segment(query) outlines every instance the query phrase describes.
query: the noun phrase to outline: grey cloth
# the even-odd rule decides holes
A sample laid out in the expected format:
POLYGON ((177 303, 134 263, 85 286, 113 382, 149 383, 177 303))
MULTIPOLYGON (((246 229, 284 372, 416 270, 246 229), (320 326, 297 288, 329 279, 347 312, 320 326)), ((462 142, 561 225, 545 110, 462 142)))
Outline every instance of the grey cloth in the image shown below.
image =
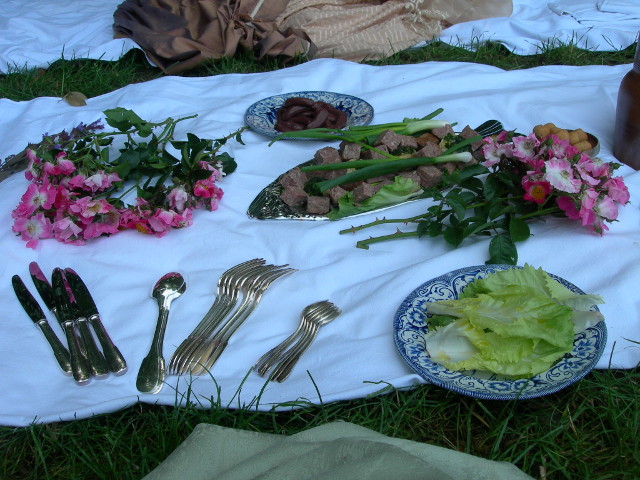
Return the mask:
POLYGON ((370 480, 397 478, 405 480, 523 480, 532 478, 510 463, 492 461, 440 447, 407 440, 392 438, 348 422, 334 422, 290 436, 261 433, 233 429, 207 424, 199 424, 188 438, 161 464, 142 480, 174 480, 187 478, 191 480, 239 480, 258 479, 269 480, 302 479, 335 480, 360 478, 370 480))

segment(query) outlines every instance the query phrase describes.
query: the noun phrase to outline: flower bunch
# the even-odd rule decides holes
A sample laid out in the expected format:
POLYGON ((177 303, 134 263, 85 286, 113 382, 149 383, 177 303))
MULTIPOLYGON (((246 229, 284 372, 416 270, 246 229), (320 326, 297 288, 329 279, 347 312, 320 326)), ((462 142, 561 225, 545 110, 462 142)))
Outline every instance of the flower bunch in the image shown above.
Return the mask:
POLYGON ((557 206, 568 218, 580 220, 583 226, 588 226, 601 235, 609 228, 605 223, 617 220, 619 206, 628 203, 630 195, 622 177, 613 177, 612 174, 618 165, 604 162, 600 159, 580 152, 566 140, 550 135, 540 139, 533 133, 527 136, 516 136, 511 132, 503 131, 496 138, 486 137, 483 152, 486 159, 482 164, 487 167, 501 166, 499 162, 520 163, 519 169, 525 169, 521 182, 524 191, 523 200, 545 205, 555 202, 557 206))
POLYGON ((227 137, 214 141, 187 134, 187 141, 174 141, 173 134, 176 123, 190 117, 174 120, 170 118, 160 123, 146 122, 129 110, 119 108, 105 111, 106 122, 118 130, 104 134, 102 122, 97 121, 89 125, 81 124, 71 130, 44 136, 40 143, 28 146, 22 154, 27 164, 25 174, 30 183, 19 204, 12 212, 13 224, 12 230, 24 240, 28 248, 35 248, 40 240, 52 238, 67 244, 82 245, 91 239, 131 229, 161 237, 173 229, 192 225, 192 210, 197 209, 216 210, 224 192, 216 184, 222 177, 235 169, 235 161, 227 154, 217 152, 234 135, 239 142, 242 129, 227 137), (110 160, 110 146, 117 135, 126 138, 117 158, 110 160), (131 204, 125 203, 124 197, 135 189, 136 195, 131 204), (180 152, 180 159, 169 152, 168 145, 180 152), (157 128, 163 129, 159 135, 154 132, 157 128))
POLYGON ((367 248, 374 243, 402 238, 442 236, 450 244, 456 247, 469 237, 476 235, 490 236, 488 263, 516 264, 518 258, 515 244, 530 237, 529 221, 550 216, 560 216, 576 220, 601 235, 608 229, 606 224, 617 220, 619 207, 629 202, 629 193, 622 178, 613 174, 620 164, 606 162, 578 151, 576 147, 554 135, 538 138, 535 134, 519 135, 514 132, 503 131, 494 137, 486 137, 478 163, 443 175, 441 183, 435 188, 427 190, 422 197, 435 200, 425 213, 410 218, 394 219, 381 218, 367 224, 341 230, 342 235, 385 224, 415 225, 413 230, 397 230, 390 234, 357 241, 357 247, 367 248))

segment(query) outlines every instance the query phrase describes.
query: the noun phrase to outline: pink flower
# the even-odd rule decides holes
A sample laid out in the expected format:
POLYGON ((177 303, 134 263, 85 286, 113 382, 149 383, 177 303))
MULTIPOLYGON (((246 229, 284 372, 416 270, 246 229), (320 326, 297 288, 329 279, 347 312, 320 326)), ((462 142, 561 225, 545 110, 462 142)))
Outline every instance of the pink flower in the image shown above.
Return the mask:
POLYGON ((594 209, 598 216, 606 219, 607 220, 612 221, 616 219, 618 215, 618 206, 610 196, 606 195, 602 198, 597 200, 594 209))
POLYGON ((185 206, 189 198, 188 194, 183 187, 179 186, 172 189, 167 196, 170 208, 175 209, 179 214, 185 210, 185 206))
POLYGON ((532 161, 537 154, 536 150, 540 143, 536 136, 533 133, 527 136, 517 136, 513 138, 513 156, 526 163, 532 161))
POLYGON ((580 216, 577 208, 575 202, 572 197, 566 196, 561 196, 557 198, 556 202, 559 208, 564 212, 566 216, 570 219, 576 220, 580 218, 580 216))
POLYGON ((608 196, 612 198, 616 202, 623 205, 629 201, 630 197, 629 191, 623 181, 622 177, 613 177, 607 181, 603 184, 603 188, 607 191, 608 196))
POLYGON ((91 219, 99 214, 104 214, 110 212, 113 208, 105 199, 95 199, 89 196, 85 196, 80 198, 71 204, 68 207, 71 212, 85 219, 91 219))
POLYGON ((37 210, 41 208, 48 211, 52 207, 56 197, 56 189, 49 184, 40 185, 33 183, 31 183, 21 198, 21 202, 16 209, 17 213, 21 216, 30 216, 37 210))
POLYGON ((559 158, 569 158, 573 157, 579 153, 579 150, 575 146, 571 145, 568 140, 563 140, 559 139, 555 134, 551 134, 552 142, 549 148, 548 154, 550 158, 554 157, 559 158))
POLYGON ((563 192, 572 193, 576 193, 580 190, 581 182, 580 180, 574 177, 572 167, 569 161, 565 159, 552 158, 552 159, 546 162, 546 171, 544 177, 553 187, 563 192))
POLYGON ((17 218, 14 222, 12 229, 15 232, 20 234, 22 239, 27 242, 26 246, 32 249, 36 247, 39 239, 52 238, 52 225, 49 219, 46 218, 43 213, 39 213, 30 218, 24 217, 17 218))
POLYGON ((580 198, 581 204, 579 213, 579 217, 583 226, 585 226, 593 224, 596 218, 596 214, 594 208, 596 201, 599 195, 594 189, 590 188, 584 192, 580 198))
POLYGON ((545 181, 536 181, 526 180, 526 176, 523 180, 522 186, 525 190, 525 194, 522 198, 528 201, 532 201, 539 205, 545 202, 548 196, 553 190, 549 182, 545 181))
POLYGON ((485 144, 482 148, 482 152, 486 160, 482 164, 483 166, 488 167, 498 164, 503 156, 510 157, 513 155, 513 146, 508 143, 499 143, 498 139, 494 142, 491 137, 484 138, 485 144))
POLYGON ((120 219, 120 214, 117 210, 113 209, 105 214, 101 215, 91 223, 86 226, 83 233, 83 238, 88 239, 98 237, 102 235, 109 235, 117 233, 119 231, 120 219))
POLYGON ((77 243, 77 238, 82 231, 82 227, 73 222, 71 218, 65 216, 53 223, 53 227, 54 237, 59 240, 66 243, 71 243, 80 244, 82 243, 77 243))

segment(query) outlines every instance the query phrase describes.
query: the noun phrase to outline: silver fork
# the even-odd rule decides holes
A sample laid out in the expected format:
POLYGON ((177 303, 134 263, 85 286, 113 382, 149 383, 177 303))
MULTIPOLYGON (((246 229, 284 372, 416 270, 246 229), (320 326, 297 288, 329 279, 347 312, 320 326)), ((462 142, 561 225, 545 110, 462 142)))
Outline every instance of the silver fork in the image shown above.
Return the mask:
POLYGON ((242 288, 243 299, 240 305, 223 326, 209 339, 203 342, 193 355, 186 369, 192 374, 199 375, 209 371, 226 347, 230 338, 257 306, 265 292, 274 280, 297 270, 292 268, 283 268, 287 265, 281 266, 266 265, 262 267, 262 271, 253 278, 251 282, 245 283, 242 288))
POLYGON ((188 337, 178 346, 170 361, 168 371, 172 374, 184 373, 186 364, 190 361, 190 357, 201 341, 207 338, 217 327, 236 304, 238 299, 241 285, 256 272, 256 268, 260 267, 265 264, 265 259, 253 259, 230 268, 221 275, 218 281, 216 297, 210 309, 188 337))
POLYGON ((264 376, 270 368, 284 356, 284 352, 302 335, 305 335, 309 328, 311 328, 309 317, 316 316, 324 311, 326 301, 320 301, 307 306, 301 311, 299 323, 295 331, 278 345, 267 352, 256 362, 253 368, 260 376, 264 376))
MULTIPOLYGON (((258 373, 263 377, 272 365, 277 361, 278 363, 270 376, 271 380, 282 382, 287 378, 298 361, 311 344, 317 335, 319 328, 331 321, 341 314, 341 310, 336 305, 326 300, 313 305, 320 305, 310 313, 302 317, 300 328, 301 333, 295 343, 289 350, 285 352, 286 346, 272 359, 268 362, 259 366, 258 373)), ((288 338, 283 344, 287 342, 288 338)))

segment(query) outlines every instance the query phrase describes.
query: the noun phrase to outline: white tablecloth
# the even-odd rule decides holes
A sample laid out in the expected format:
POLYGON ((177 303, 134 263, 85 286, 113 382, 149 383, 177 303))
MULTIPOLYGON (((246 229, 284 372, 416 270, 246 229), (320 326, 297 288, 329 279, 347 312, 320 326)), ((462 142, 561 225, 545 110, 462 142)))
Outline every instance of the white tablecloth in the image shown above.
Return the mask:
MULTIPOLYGON (((393 341, 393 317, 402 300, 423 282, 454 269, 484 263, 487 257, 487 239, 474 239, 453 250, 440 239, 412 239, 373 245, 370 250, 356 249, 354 241, 367 235, 339 235, 338 230, 374 219, 375 214, 336 222, 263 221, 247 218, 245 211, 256 194, 282 172, 310 158, 322 143, 301 141, 279 142, 268 148, 266 138, 247 131, 244 146, 231 142, 228 149, 238 162, 238 170, 219 183, 226 193, 217 212, 196 212, 193 226, 157 238, 128 231, 78 247, 45 240, 33 251, 11 232, 11 214, 28 184, 20 173, 0 183, 0 246, 2 253, 0 280, 3 309, 0 319, 0 383, 6 387, 0 398, 0 423, 12 425, 78 418, 119 409, 139 401, 172 405, 183 400, 190 379, 171 376, 160 395, 142 395, 135 388, 136 373, 149 347, 157 315, 156 302, 149 297, 152 286, 165 272, 180 271, 187 277, 188 291, 173 304, 165 339, 165 357, 169 357, 211 305, 218 276, 233 265, 257 256, 277 264, 289 264, 300 271, 276 282, 262 299, 261 305, 234 336, 209 377, 193 378, 191 401, 231 407, 248 404, 260 395, 259 408, 268 409, 274 403, 300 399, 329 402, 372 394, 388 385, 406 387, 424 382, 399 356, 393 341), (90 287, 107 329, 129 363, 129 373, 79 386, 60 372, 44 339, 22 310, 11 288, 11 275, 20 274, 29 286, 28 263, 35 260, 49 273, 56 266, 74 268, 90 287), (319 337, 286 382, 264 386, 264 380, 248 370, 259 356, 287 336, 297 325, 299 312, 309 303, 328 298, 344 310, 343 316, 321 329, 319 337)), ((0 158, 19 151, 30 141, 38 141, 44 132, 54 132, 100 118, 103 110, 118 106, 130 108, 146 119, 155 120, 198 113, 198 118, 178 124, 177 138, 190 132, 216 139, 242 126, 244 110, 253 102, 274 94, 308 89, 337 91, 367 99, 375 109, 375 124, 422 116, 441 106, 446 112, 439 117, 474 126, 490 118, 500 119, 507 128, 527 132, 538 123, 552 122, 571 128, 579 127, 600 137, 602 158, 613 160, 610 153, 617 87, 630 66, 548 67, 506 72, 491 66, 460 63, 438 63, 377 67, 326 59, 270 73, 191 78, 167 77, 131 86, 89 100, 86 107, 72 107, 56 98, 40 98, 27 102, 0 101, 0 158)), ((607 302, 601 308, 609 327, 609 341, 598 368, 628 368, 637 365, 640 357, 640 321, 637 285, 640 275, 640 174, 625 166, 619 170, 631 190, 631 203, 622 209, 619 220, 602 239, 572 221, 559 219, 533 225, 533 238, 519 245, 520 264, 527 262, 568 279, 587 292, 601 294, 607 302)), ((386 211, 386 216, 407 217, 425 211, 424 200, 386 211)), ((383 228, 371 234, 391 233, 383 228)))
MULTIPOLYGON (((92 0, 57 1, 41 0, 3 0, 0 4, 0 72, 6 72, 9 68, 44 67, 61 58, 116 60, 137 45, 129 39, 113 39, 113 13, 122 0, 103 0, 99 2, 92 0)), ((548 2, 553 3, 572 4, 568 10, 594 14, 580 23, 575 16, 557 14, 543 2, 536 0, 513 0, 513 12, 510 17, 496 18, 467 22, 445 29, 438 38, 444 42, 472 49, 478 40, 502 43, 516 54, 526 55, 538 53, 541 47, 556 40, 565 43, 571 42, 580 47, 591 50, 606 51, 625 48, 636 41, 640 25, 640 20, 633 20, 628 13, 622 20, 615 10, 636 4, 635 0, 608 2, 614 4, 613 12, 600 12, 597 6, 602 0, 584 0, 577 2, 548 2)))

